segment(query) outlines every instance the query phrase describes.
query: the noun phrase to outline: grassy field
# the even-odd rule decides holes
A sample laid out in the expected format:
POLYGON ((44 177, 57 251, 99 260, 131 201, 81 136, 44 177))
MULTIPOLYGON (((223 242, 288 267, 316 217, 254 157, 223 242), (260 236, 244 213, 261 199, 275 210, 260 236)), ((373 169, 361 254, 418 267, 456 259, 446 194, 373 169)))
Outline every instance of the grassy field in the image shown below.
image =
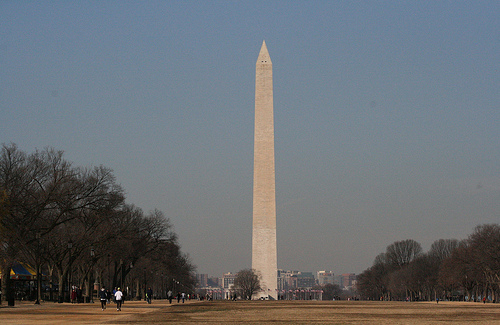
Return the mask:
POLYGON ((125 302, 121 312, 117 312, 112 303, 107 310, 102 311, 97 304, 82 304, 78 305, 47 303, 37 306, 30 304, 22 304, 12 308, 4 307, 0 308, 0 324, 149 324, 290 324, 456 324, 500 324, 500 305, 494 304, 447 302, 434 303, 424 302, 415 303, 395 302, 330 301, 326 302, 314 301, 242 301, 234 302, 228 301, 177 303, 170 305, 164 301, 155 301, 150 306, 144 302, 125 302))
POLYGON ((393 302, 352 302, 280 301, 270 302, 254 301, 252 302, 221 302, 176 306, 151 315, 139 315, 132 320, 123 321, 128 324, 141 323, 147 319, 147 323, 162 324, 170 322, 178 324, 320 324, 448 324, 500 324, 500 307, 491 304, 485 305, 474 303, 415 303, 393 302))

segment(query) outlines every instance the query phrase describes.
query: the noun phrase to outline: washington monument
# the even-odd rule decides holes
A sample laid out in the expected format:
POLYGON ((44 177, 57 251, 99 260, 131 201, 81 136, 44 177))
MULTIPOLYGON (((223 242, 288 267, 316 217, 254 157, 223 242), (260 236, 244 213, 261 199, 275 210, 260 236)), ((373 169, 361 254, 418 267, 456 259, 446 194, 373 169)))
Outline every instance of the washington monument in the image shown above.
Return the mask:
POLYGON ((267 297, 274 300, 277 295, 277 255, 276 230, 275 170, 274 139, 272 63, 266 45, 264 40, 256 64, 255 109, 254 154, 253 212, 252 259, 252 266, 261 276, 261 282, 262 291, 257 294, 256 298, 267 297))

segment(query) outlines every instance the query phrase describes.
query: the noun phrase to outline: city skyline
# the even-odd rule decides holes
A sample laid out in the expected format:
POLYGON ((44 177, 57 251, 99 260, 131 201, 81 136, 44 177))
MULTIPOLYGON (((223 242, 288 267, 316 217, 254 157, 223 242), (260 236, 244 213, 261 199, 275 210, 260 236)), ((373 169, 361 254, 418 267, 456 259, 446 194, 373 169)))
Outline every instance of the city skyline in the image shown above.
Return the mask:
POLYGON ((4 1, 0 3, 1 34, 0 49, 0 143, 16 143, 21 150, 29 152, 49 146, 65 152, 65 158, 82 167, 103 165, 111 169, 126 193, 126 202, 147 211, 159 208, 172 222, 183 252, 188 253, 198 273, 221 274, 251 267, 253 146, 255 51, 265 38, 273 57, 278 268, 360 273, 395 240, 414 239, 427 251, 436 239, 466 239, 477 224, 498 223, 500 212, 500 181, 499 20, 500 2, 494 1, 351 2, 295 1, 212 1, 208 2, 176 1, 120 2, 54 1, 48 2, 4 1))

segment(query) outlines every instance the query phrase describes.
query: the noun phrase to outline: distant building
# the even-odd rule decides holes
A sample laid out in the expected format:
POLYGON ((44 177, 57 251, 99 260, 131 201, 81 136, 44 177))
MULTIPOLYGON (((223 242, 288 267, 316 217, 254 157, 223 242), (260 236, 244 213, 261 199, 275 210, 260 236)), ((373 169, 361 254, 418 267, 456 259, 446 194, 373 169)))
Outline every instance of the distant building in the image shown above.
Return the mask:
POLYGON ((323 286, 327 284, 334 284, 334 272, 332 271, 318 271, 317 274, 317 279, 318 285, 323 286))
POLYGON ((227 273, 222 276, 222 282, 221 284, 222 288, 226 289, 230 289, 233 287, 236 275, 230 272, 227 273))
POLYGON ((281 269, 277 271, 278 277, 278 291, 286 291, 296 289, 310 289, 317 283, 312 272, 304 272, 288 270, 281 270, 281 269))
POLYGON ((356 280, 356 275, 353 273, 344 273, 346 274, 342 274, 343 279, 343 283, 342 287, 346 289, 351 288, 356 280))
POLYGON ((221 287, 221 281, 219 277, 208 277, 207 284, 208 287, 221 287))
POLYGON ((341 289, 342 288, 345 286, 343 285, 344 279, 343 281, 344 277, 341 275, 334 275, 333 278, 334 284, 338 285, 341 289))
POLYGON ((208 285, 208 274, 196 274, 197 286, 198 287, 207 287, 208 285))
POLYGON ((299 272, 299 274, 297 274, 297 288, 306 289, 311 289, 316 283, 314 276, 312 272, 299 272))
POLYGON ((278 276, 277 280, 278 284, 278 290, 281 291, 287 291, 293 289, 297 287, 297 275, 300 271, 294 271, 278 269, 277 274, 278 276))

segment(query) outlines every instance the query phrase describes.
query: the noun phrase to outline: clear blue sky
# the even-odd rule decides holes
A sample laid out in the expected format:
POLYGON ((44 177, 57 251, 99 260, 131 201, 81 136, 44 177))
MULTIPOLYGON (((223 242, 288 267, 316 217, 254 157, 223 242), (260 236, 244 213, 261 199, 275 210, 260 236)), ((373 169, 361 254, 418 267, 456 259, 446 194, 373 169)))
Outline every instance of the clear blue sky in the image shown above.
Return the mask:
POLYGON ((396 240, 415 239, 427 250, 435 239, 466 238, 477 224, 500 222, 500 102, 499 98, 500 30, 500 1, 0 1, 0 143, 13 142, 28 153, 49 146, 66 152, 66 158, 79 166, 102 165, 113 169, 118 181, 127 191, 127 201, 147 211, 157 208, 165 212, 174 225, 184 252, 190 255, 199 272, 217 275, 251 266, 253 135, 255 63, 264 38, 273 61, 275 106, 278 267, 306 271, 328 270, 359 273, 371 265, 375 256, 396 240))

